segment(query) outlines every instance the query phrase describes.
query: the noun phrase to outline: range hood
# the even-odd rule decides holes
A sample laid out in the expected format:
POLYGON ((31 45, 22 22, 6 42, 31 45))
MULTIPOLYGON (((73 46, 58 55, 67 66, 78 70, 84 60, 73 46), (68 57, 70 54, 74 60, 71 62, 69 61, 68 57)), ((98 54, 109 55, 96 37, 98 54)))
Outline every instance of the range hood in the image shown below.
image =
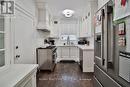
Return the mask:
POLYGON ((46 22, 38 22, 37 27, 38 30, 42 30, 46 32, 50 32, 50 30, 49 26, 44 23, 46 22))
POLYGON ((50 25, 49 24, 50 20, 49 16, 50 17, 49 13, 47 9, 47 4, 44 2, 39 2, 37 3, 38 9, 38 18, 37 29, 40 30, 47 32, 50 32, 50 25))

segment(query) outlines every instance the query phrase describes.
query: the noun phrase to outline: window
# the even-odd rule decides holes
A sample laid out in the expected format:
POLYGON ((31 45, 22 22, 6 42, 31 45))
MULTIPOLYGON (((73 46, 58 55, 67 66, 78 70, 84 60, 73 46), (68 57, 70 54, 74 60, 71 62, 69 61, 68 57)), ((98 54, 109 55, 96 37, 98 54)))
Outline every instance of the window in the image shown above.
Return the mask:
POLYGON ((4 38, 5 34, 4 29, 4 17, 2 16, 0 16, 0 67, 4 66, 5 64, 5 48, 4 43, 5 45, 4 41, 5 42, 4 38))

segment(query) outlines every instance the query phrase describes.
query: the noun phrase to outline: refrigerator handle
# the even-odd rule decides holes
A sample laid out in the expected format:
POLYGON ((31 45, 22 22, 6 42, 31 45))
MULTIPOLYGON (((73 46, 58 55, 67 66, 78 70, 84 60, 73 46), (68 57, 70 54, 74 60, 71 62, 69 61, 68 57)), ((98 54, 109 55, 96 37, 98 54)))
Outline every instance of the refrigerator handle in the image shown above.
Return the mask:
POLYGON ((102 55, 101 53, 102 60, 102 64, 104 67, 105 63, 105 60, 103 55, 104 53, 103 54, 104 50, 103 47, 104 49, 104 24, 105 12, 103 8, 102 10, 102 38, 101 42, 102 48, 102 53, 101 51, 102 55))

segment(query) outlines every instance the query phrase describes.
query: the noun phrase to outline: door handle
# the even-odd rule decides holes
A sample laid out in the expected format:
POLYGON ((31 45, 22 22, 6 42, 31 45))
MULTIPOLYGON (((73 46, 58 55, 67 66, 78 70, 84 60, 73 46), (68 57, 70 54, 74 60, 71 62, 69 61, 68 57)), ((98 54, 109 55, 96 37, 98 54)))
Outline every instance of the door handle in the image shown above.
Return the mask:
POLYGON ((20 58, 20 55, 16 55, 16 58, 20 58))
POLYGON ((102 62, 103 67, 105 64, 105 59, 103 57, 102 62))
POLYGON ((20 48, 18 47, 20 46, 16 46, 16 49, 20 48))

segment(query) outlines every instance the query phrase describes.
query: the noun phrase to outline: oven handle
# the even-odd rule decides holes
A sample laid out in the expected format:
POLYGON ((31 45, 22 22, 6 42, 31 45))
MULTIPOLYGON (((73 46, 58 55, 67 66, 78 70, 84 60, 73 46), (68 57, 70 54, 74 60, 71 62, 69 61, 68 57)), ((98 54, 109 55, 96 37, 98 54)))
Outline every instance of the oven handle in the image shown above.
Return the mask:
POLYGON ((130 53, 126 52, 124 52, 120 51, 120 56, 130 59, 130 53))

